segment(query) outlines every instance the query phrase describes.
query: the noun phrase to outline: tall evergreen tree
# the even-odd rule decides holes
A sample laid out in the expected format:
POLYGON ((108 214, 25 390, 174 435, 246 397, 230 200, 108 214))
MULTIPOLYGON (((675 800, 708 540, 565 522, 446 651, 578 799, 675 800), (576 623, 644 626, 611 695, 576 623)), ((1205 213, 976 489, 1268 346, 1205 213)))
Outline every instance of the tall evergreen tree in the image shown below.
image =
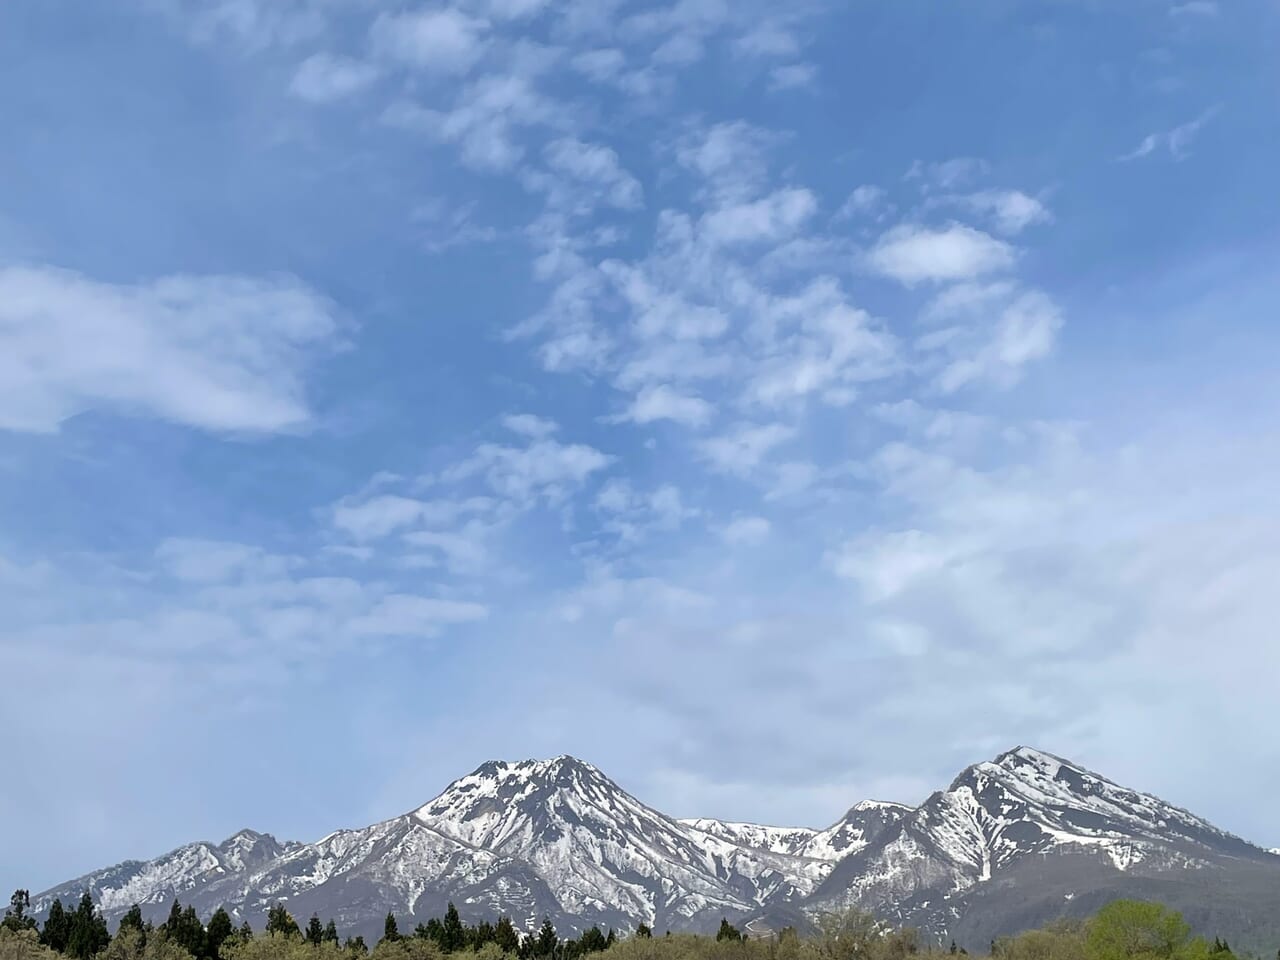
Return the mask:
MULTIPOLYGON (((514 954, 519 951, 520 943, 520 938, 509 917, 501 916, 495 926, 494 941, 505 953, 514 954)), ((1279 955, 1276 960, 1280 960, 1279 955)))
POLYGON ((345 943, 345 950, 350 953, 356 956, 362 957, 368 955, 368 949, 365 943, 363 936, 358 935, 353 937, 348 937, 345 943))
POLYGON ((87 960, 107 946, 111 940, 105 919, 97 909, 87 889, 83 894, 76 911, 71 914, 65 954, 78 960, 87 960))
POLYGON ((206 929, 205 939, 207 955, 212 960, 220 960, 223 945, 234 935, 234 928, 232 920, 225 908, 220 906, 212 915, 206 929))
POLYGON ((640 922, 636 928, 635 937, 643 939, 650 939, 652 936, 652 930, 645 922, 640 922))
POLYGON ((532 955, 539 958, 553 958, 556 953, 556 949, 559 943, 559 939, 554 926, 549 917, 544 917, 544 921, 532 945, 532 955))
POLYGON ((468 928, 467 945, 470 949, 477 950, 486 944, 494 942, 496 931, 494 925, 487 920, 482 920, 472 928, 468 928))
POLYGON ((339 937, 334 919, 330 918, 325 926, 322 937, 322 941, 337 944, 339 943, 339 937))
POLYGON ((393 942, 400 940, 396 918, 393 913, 389 911, 384 922, 384 929, 383 940, 393 942))
POLYGON ((324 930, 318 915, 313 914, 309 921, 303 938, 309 943, 318 947, 323 940, 324 930))
POLYGON ((51 906, 39 938, 40 943, 59 953, 65 953, 70 933, 70 917, 65 910, 60 898, 55 898, 51 906))
POLYGON ((605 936, 598 926, 593 926, 582 934, 579 941, 582 953, 590 953, 603 951, 607 948, 608 944, 605 936))
POLYGON ((610 926, 606 939, 606 949, 612 947, 616 942, 617 938, 614 929, 610 926))
POLYGON ((466 935, 458 911, 453 903, 449 901, 443 921, 443 941, 440 947, 446 952, 454 952, 462 949, 466 944, 466 935))

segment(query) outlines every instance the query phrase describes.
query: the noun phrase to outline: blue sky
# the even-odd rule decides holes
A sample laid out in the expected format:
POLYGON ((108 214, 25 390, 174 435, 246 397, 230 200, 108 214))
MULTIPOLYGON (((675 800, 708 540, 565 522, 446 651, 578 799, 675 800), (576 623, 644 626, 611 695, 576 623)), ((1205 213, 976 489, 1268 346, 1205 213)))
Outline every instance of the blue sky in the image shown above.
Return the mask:
POLYGON ((969 764, 1022 741, 1068 756, 1269 845, 1279 844, 1280 738, 1275 737, 1278 369, 1280 8, 1262 1, 771 3, 742 0, 137 0, 108 4, 16 0, 0 13, 0 586, 3 722, 11 747, 0 799, 2 881, 39 889, 103 864, 250 826, 300 840, 409 810, 487 758, 579 754, 670 813, 824 825, 864 796, 916 802, 969 764))

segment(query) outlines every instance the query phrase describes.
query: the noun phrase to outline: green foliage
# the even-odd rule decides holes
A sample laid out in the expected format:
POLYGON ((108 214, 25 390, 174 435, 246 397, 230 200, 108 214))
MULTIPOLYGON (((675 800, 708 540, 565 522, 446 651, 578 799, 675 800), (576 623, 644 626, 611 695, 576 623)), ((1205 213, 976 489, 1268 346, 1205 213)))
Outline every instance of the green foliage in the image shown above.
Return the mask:
POLYGON ((41 943, 39 935, 33 928, 25 926, 18 927, 0 924, 0 960, 61 960, 56 953, 41 943))
POLYGON ((504 916, 499 918, 495 927, 494 938, 493 942, 505 953, 514 954, 519 950, 520 938, 509 917, 504 916))
POLYGON ((30 908, 30 895, 27 889, 17 889, 11 897, 10 905, 5 914, 0 926, 12 932, 36 929, 36 921, 26 913, 30 908))
POLYGON ((1190 928, 1181 915, 1157 903, 1129 900, 1119 900, 1111 903, 1098 912, 1088 925, 1084 940, 1084 957, 1088 960, 1202 960, 1210 954, 1210 947, 1204 940, 1192 937, 1190 928))
POLYGON ((192 954, 171 940, 159 930, 148 936, 144 928, 129 925, 122 928, 104 951, 98 955, 98 960, 193 960, 192 954))
POLYGON ((39 938, 39 942, 57 953, 65 953, 70 932, 70 919, 60 899, 56 897, 51 906, 39 938))
POLYGON ((210 956, 205 929, 194 907, 190 904, 184 909, 179 902, 175 899, 167 919, 158 929, 159 934, 195 958, 206 958, 210 956))
POLYGON ((645 922, 640 922, 637 927, 635 934, 636 937, 644 939, 652 939, 652 930, 645 922))
POLYGON ((318 946, 324 941, 324 927, 318 916, 313 914, 309 922, 304 935, 304 939, 310 944, 314 946, 318 946))
POLYGON ((873 945, 879 942, 881 935, 880 924, 872 914, 854 909, 825 913, 818 917, 814 944, 821 960, 859 960, 869 956, 873 945))
POLYGON ((301 932, 296 922, 283 903, 278 903, 269 908, 267 918, 266 933, 277 935, 283 938, 301 937, 301 932))
POLYGON ((85 890, 75 912, 69 916, 65 954, 78 960, 87 960, 106 948, 111 939, 105 920, 97 909, 89 892, 85 890))
POLYGON ((735 927, 728 922, 727 918, 723 918, 716 936, 716 940, 720 942, 730 941, 731 942, 741 942, 743 938, 741 932, 735 927))
POLYGON ((401 939, 398 929, 397 921, 393 913, 389 911, 384 922, 384 930, 382 942, 395 942, 401 939))
POLYGON ((118 935, 131 930, 143 935, 144 941, 146 928, 140 906, 135 902, 121 919, 118 928, 118 935))
POLYGON ((219 907, 211 917, 206 928, 205 939, 207 955, 211 960, 221 960, 223 945, 235 935, 235 930, 230 916, 224 908, 219 907))
POLYGON ((339 944, 339 937, 335 922, 331 917, 325 926, 322 935, 322 941, 328 943, 339 944))
POLYGON ((559 941, 555 928, 549 917, 546 917, 538 933, 531 943, 530 955, 537 958, 554 958, 559 941))

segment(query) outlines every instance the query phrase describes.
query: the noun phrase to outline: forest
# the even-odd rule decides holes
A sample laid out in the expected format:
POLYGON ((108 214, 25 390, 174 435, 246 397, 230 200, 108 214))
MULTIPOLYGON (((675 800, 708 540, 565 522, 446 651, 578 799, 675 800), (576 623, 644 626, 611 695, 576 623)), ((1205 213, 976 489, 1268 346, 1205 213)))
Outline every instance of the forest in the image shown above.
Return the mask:
MULTIPOLYGON (((441 960, 450 954, 469 954, 473 960, 580 960, 590 954, 603 954, 594 960, 909 960, 970 954, 953 942, 946 948, 927 945, 913 929, 897 929, 854 909, 816 917, 811 930, 785 929, 762 936, 747 935, 725 919, 714 936, 666 933, 658 936, 645 923, 622 935, 593 926, 576 938, 561 937, 547 918, 535 932, 521 934, 509 917, 467 925, 451 903, 445 914, 402 933, 394 913, 387 915, 382 936, 371 947, 361 936, 343 938, 334 921, 314 916, 301 926, 282 903, 271 907, 259 932, 246 921, 237 926, 225 909, 216 910, 207 922, 175 900, 164 923, 146 922, 137 904, 124 916, 113 933, 87 891, 72 909, 55 900, 42 924, 31 915, 29 892, 17 890, 0 924, 0 960, 441 960)), ((1181 915, 1157 903, 1117 899, 1086 921, 1068 920, 993 941, 981 955, 997 960, 1235 960, 1229 943, 1197 937, 1181 915)), ((1264 960, 1244 953, 1240 960, 1264 960)))

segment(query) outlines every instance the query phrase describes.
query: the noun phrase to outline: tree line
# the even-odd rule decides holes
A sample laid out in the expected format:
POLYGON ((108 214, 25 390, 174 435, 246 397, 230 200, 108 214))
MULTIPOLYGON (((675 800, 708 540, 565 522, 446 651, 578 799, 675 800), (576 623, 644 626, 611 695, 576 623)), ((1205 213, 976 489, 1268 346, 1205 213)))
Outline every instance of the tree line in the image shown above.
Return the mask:
MULTIPOLYGON (((603 954, 598 960, 937 960, 971 951, 952 942, 946 948, 925 944, 915 929, 896 929, 857 909, 821 915, 804 934, 792 928, 749 937, 724 918, 714 937, 670 933, 657 938, 645 923, 623 936, 593 926, 576 937, 561 937, 548 917, 534 933, 521 933, 508 917, 465 924, 452 902, 444 914, 401 934, 395 913, 386 915, 382 937, 370 948, 360 936, 341 938, 335 922, 314 916, 302 927, 280 902, 268 909, 264 931, 256 934, 246 920, 237 927, 226 910, 221 907, 204 923, 193 906, 174 902, 164 923, 147 922, 136 904, 121 918, 114 936, 87 891, 72 910, 55 900, 42 925, 31 915, 28 891, 15 891, 0 926, 0 960, 365 960, 443 960, 447 955, 465 953, 475 960, 582 960, 590 954, 603 954)), ((1065 920, 1015 936, 993 940, 983 953, 995 960, 1234 960, 1235 954, 1227 941, 1198 938, 1179 914, 1155 903, 1121 900, 1109 904, 1087 921, 1065 920)))

